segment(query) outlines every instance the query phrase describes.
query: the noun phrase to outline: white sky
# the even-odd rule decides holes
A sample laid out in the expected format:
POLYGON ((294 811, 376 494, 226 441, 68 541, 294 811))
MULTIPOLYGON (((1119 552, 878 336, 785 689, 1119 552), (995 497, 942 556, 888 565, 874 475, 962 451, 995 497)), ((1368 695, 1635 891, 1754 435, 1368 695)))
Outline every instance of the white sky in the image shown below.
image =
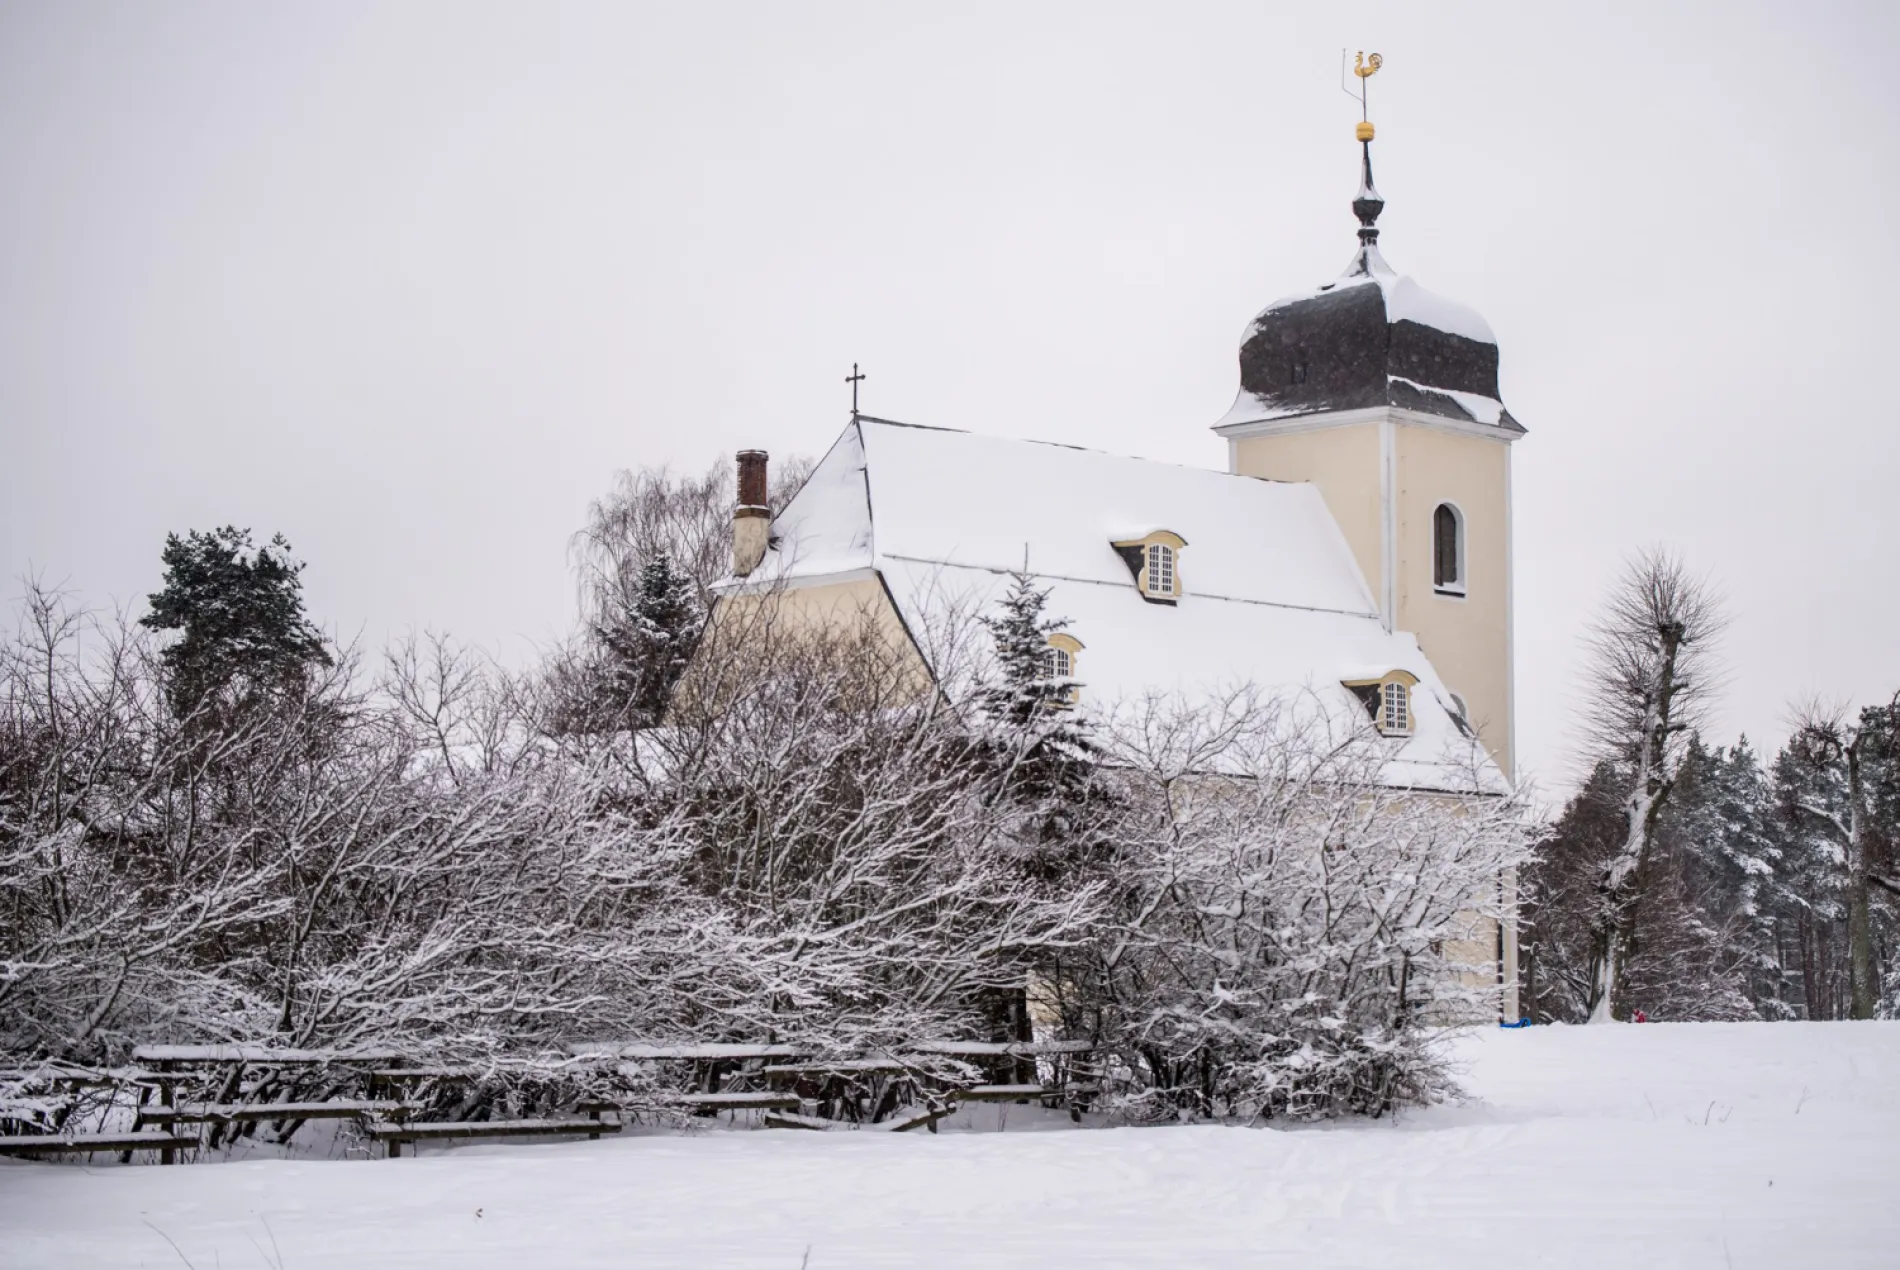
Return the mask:
POLYGON ((892 417, 1221 467, 1225 448, 1206 428, 1232 401, 1242 327, 1270 299, 1330 279, 1352 254, 1356 108, 1337 89, 1341 46, 1385 54, 1372 85, 1384 252, 1397 269, 1482 311, 1500 336, 1504 400, 1532 432, 1516 446, 1519 725, 1524 761, 1547 787, 1565 778, 1581 625, 1628 551, 1663 542, 1709 572, 1731 598, 1730 691, 1720 731, 1778 740, 1787 701, 1812 694, 1868 700, 1900 687, 1894 354, 1898 5, 1282 5, 1125 5, 31 4, 0 2, 0 567, 132 604, 157 585, 162 534, 232 522, 295 543, 313 616, 346 637, 443 628, 516 661, 568 628, 574 603, 565 542, 616 468, 672 462, 697 468, 740 446, 816 454, 845 421, 849 363, 866 365, 865 409, 892 417))

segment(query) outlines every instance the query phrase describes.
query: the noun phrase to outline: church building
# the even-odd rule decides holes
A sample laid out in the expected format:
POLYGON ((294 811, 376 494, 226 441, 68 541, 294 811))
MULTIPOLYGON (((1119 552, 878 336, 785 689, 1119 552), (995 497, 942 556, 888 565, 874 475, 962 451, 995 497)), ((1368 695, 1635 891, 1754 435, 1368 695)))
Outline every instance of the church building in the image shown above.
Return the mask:
MULTIPOLYGON (((930 671, 933 613, 947 605, 991 609, 1019 572, 1049 592, 1046 612, 1067 622, 1048 652, 1052 672, 1077 680, 1079 700, 1103 705, 1158 692, 1192 699, 1246 682, 1266 692, 1303 692, 1392 739, 1389 779, 1413 788, 1475 794, 1503 790, 1514 774, 1510 450, 1524 430, 1499 400, 1497 340, 1480 315, 1397 274, 1381 256, 1369 124, 1362 124, 1357 249, 1339 278, 1268 304, 1242 340, 1238 397, 1212 429, 1228 443, 1226 472, 855 415, 798 493, 774 519, 766 509, 766 454, 741 453, 733 568, 719 602, 766 593, 804 620, 870 613, 930 671), (1473 791, 1471 771, 1449 760, 1475 737, 1491 760, 1473 791)), ((1498 937, 1498 968, 1506 986, 1516 983, 1514 930, 1498 937)))

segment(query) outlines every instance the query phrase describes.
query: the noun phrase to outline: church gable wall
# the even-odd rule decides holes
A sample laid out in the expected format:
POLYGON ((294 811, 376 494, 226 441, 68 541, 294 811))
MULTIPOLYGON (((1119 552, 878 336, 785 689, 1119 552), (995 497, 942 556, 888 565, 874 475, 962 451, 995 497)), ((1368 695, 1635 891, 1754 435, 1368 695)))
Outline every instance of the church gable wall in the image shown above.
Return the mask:
POLYGON ((932 689, 933 679, 911 635, 880 580, 874 573, 832 583, 775 588, 728 594, 716 603, 706 633, 680 685, 679 693, 720 692, 716 685, 746 673, 745 664, 754 656, 787 656, 800 645, 814 647, 827 642, 841 649, 862 648, 866 656, 874 657, 894 680, 899 696, 922 695, 932 689))

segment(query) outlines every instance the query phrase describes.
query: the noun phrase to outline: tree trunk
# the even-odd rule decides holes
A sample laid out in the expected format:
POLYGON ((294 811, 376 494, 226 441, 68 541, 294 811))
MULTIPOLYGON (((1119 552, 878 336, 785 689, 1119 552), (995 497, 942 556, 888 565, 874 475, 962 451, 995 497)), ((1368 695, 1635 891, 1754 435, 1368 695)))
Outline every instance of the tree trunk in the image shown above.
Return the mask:
POLYGON ((1600 886, 1602 909, 1599 919, 1598 950, 1590 1024, 1628 1019, 1627 966, 1635 950, 1636 925, 1640 896, 1639 878, 1654 839, 1659 813, 1674 783, 1668 768, 1668 744, 1672 732, 1677 664, 1685 632, 1680 622, 1663 621, 1658 628, 1661 656, 1654 697, 1648 708, 1638 756, 1636 779, 1626 805, 1628 829, 1623 847, 1609 863, 1600 886))
POLYGON ((1848 881, 1848 914, 1850 1019, 1867 1020, 1874 1017, 1879 987, 1873 952, 1869 895, 1869 826, 1872 816, 1866 813, 1863 802, 1862 747, 1866 731, 1865 727, 1846 750, 1849 804, 1848 881))

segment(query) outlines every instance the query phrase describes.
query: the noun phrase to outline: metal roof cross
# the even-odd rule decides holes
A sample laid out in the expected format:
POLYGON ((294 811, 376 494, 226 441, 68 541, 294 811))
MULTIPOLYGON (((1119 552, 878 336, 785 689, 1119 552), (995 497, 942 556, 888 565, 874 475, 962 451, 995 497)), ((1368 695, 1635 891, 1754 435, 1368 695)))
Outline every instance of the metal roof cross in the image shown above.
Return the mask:
POLYGON ((846 377, 845 381, 851 385, 852 395, 852 414, 855 419, 859 413, 858 385, 868 377, 859 370, 858 364, 854 362, 851 376, 846 377))

